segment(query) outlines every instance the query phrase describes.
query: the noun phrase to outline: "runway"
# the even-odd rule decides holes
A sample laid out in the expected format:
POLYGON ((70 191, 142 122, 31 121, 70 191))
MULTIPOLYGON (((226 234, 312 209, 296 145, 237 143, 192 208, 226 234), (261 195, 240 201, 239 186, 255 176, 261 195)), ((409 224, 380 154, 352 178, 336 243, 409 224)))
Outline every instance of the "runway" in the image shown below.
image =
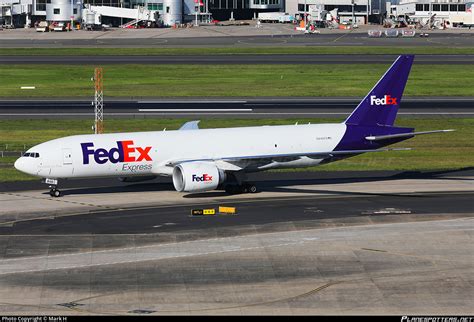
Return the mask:
MULTIPOLYGON (((213 118, 232 117, 255 118, 274 118, 289 117, 310 118, 314 117, 341 118, 350 114, 362 98, 339 98, 209 98, 171 99, 167 98, 159 99, 128 99, 106 98, 104 102, 105 117, 124 118, 172 117, 177 118, 202 117, 213 118)), ((0 117, 5 119, 42 118, 89 118, 94 116, 90 100, 81 99, 61 100, 36 100, 0 100, 0 117)), ((441 116, 458 117, 472 117, 474 113, 473 109, 474 99, 470 97, 407 97, 402 100, 399 115, 411 117, 437 117, 441 116)))
MULTIPOLYGON (((170 190, 170 183, 163 181, 147 184, 113 184, 107 181, 84 181, 68 186, 62 199, 51 198, 41 190, 11 191, 4 186, 0 195, 0 308, 4 314, 107 314, 130 315, 195 314, 423 314, 472 314, 471 286, 474 259, 470 242, 474 211, 471 200, 474 196, 473 169, 459 171, 443 171, 420 173, 274 173, 258 174, 263 192, 257 194, 228 196, 218 191, 198 194, 179 194, 170 190), (190 217, 190 208, 215 207, 223 204, 237 207, 237 215, 190 217)), ((29 183, 15 185, 18 189, 39 188, 29 183)))
POLYGON ((6 32, 0 35, 0 48, 76 48, 99 47, 103 48, 126 47, 146 47, 150 48, 183 47, 212 47, 235 46, 239 47, 258 46, 383 46, 415 47, 420 46, 449 46, 454 47, 473 46, 474 32, 445 32, 441 33, 431 32, 428 38, 415 37, 411 38, 369 38, 366 31, 341 32, 337 31, 325 30, 320 34, 306 35, 294 31, 292 26, 282 26, 269 24, 261 31, 252 26, 246 27, 226 27, 222 28, 216 27, 190 30, 149 29, 137 31, 133 30, 112 30, 106 33, 98 32, 84 32, 69 34, 58 34, 54 33, 40 34, 33 31, 27 31, 23 34, 10 34, 6 32))
MULTIPOLYGON (((381 54, 373 55, 348 54, 344 55, 330 54, 332 55, 318 54, 311 55, 305 54, 289 54, 285 55, 277 54, 266 55, 262 54, 258 55, 239 54, 229 55, 197 55, 138 55, 134 56, 120 55, 116 56, 112 55, 108 56, 95 55, 73 56, 66 55, 58 56, 44 56, 40 55, 28 56, 0 56, 0 64, 49 64, 56 65, 60 64, 71 65, 83 65, 98 64, 102 65, 113 64, 195 64, 201 65, 212 64, 297 64, 382 64, 391 64, 399 55, 385 55, 381 54)), ((474 64, 474 55, 416 55, 416 64, 452 65, 465 64, 470 65, 474 64)))

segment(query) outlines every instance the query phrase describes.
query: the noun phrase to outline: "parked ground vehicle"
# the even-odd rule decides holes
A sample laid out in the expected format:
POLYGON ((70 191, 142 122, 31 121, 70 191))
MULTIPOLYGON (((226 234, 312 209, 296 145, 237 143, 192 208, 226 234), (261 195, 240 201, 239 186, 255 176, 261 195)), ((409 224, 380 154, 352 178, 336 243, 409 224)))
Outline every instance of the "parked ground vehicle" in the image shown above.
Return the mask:
POLYGON ((48 22, 46 21, 42 21, 38 23, 36 27, 36 31, 39 32, 48 32, 49 30, 48 26, 48 22))
POLYGON ((53 30, 57 32, 65 31, 66 29, 66 27, 64 23, 58 22, 60 23, 55 24, 53 30))
POLYGON ((290 13, 282 13, 279 18, 279 22, 282 23, 293 23, 295 21, 295 17, 294 16, 289 14, 290 13))
POLYGON ((279 12, 262 12, 258 14, 258 18, 261 22, 278 23, 291 23, 295 20, 294 16, 290 15, 289 13, 279 12))

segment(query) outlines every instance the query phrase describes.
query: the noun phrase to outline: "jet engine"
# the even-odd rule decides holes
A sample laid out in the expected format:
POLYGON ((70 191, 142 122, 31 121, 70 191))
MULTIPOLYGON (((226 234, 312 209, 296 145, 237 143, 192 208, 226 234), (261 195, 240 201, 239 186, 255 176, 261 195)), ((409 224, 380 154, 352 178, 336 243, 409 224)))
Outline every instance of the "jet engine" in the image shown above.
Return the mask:
POLYGON ((214 163, 206 162, 185 162, 174 167, 172 176, 175 189, 180 192, 202 192, 216 189, 219 185, 225 181, 225 172, 217 168, 214 163))

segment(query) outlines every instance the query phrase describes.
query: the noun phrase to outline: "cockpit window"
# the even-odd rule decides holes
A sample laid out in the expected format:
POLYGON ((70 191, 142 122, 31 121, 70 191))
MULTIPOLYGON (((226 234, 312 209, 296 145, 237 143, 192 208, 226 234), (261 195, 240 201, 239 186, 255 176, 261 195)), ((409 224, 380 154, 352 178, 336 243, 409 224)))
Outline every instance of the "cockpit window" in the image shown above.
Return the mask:
POLYGON ((28 152, 24 154, 23 157, 39 158, 39 153, 32 152, 28 152))

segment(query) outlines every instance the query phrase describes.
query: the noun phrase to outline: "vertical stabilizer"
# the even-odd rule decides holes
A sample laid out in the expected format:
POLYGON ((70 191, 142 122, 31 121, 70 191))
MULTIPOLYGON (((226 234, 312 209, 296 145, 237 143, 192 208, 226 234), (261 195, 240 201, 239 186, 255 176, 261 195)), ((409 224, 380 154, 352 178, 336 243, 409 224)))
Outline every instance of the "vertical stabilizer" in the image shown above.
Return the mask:
POLYGON ((346 120, 345 124, 357 125, 374 126, 378 125, 385 126, 392 126, 394 123, 412 64, 414 59, 414 55, 400 55, 377 83, 346 120))

